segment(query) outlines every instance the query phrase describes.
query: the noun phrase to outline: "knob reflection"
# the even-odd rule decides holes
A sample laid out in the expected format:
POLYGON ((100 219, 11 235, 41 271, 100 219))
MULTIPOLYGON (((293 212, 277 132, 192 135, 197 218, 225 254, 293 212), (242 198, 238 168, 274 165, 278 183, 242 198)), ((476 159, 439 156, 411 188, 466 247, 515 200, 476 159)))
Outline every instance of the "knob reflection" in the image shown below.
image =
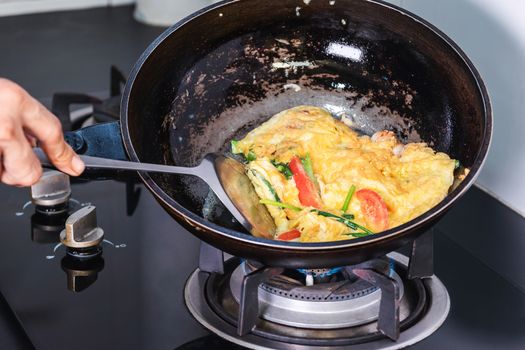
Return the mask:
POLYGON ((82 292, 93 284, 98 279, 98 273, 102 271, 104 267, 104 260, 100 254, 88 259, 80 259, 67 253, 61 260, 61 266, 64 272, 66 272, 67 278, 67 288, 73 292, 82 292))

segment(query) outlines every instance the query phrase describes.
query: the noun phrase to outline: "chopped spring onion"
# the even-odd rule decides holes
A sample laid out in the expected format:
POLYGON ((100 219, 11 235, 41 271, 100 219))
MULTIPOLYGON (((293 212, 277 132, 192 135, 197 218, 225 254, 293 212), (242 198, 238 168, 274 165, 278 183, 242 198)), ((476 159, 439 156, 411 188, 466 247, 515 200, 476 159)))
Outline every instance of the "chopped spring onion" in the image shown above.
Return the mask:
POLYGON ((356 185, 352 185, 349 190, 345 199, 342 209, 343 213, 347 211, 350 202, 356 189, 356 185))
POLYGON ((293 175, 293 174, 288 165, 284 163, 280 163, 274 160, 271 160, 271 163, 276 167, 278 171, 282 173, 286 178, 288 181, 293 175))
MULTIPOLYGON (((373 234, 373 232, 366 228, 352 221, 354 219, 354 215, 350 214, 344 214, 341 216, 336 215, 329 212, 323 211, 316 209, 312 209, 311 212, 314 212, 321 216, 332 218, 339 222, 343 223, 350 228, 354 230, 361 230, 361 232, 349 233, 348 235, 352 236, 356 238, 367 236, 373 234)), ((303 210, 302 208, 289 204, 278 201, 274 201, 265 199, 261 199, 259 202, 262 204, 275 206, 283 208, 290 209, 295 211, 299 211, 303 210)))
POLYGON ((296 211, 300 211, 303 209, 290 204, 274 201, 263 199, 262 198, 259 202, 262 204, 276 206, 283 208, 290 209, 296 211))
POLYGON ((257 171, 253 169, 251 171, 254 176, 262 182, 267 188, 272 195, 275 201, 277 202, 281 202, 281 201, 277 193, 270 182, 261 174, 257 171))
POLYGON ((344 217, 339 216, 328 212, 322 211, 313 208, 312 212, 316 212, 319 215, 327 217, 334 218, 335 220, 344 224, 350 228, 354 230, 361 230, 366 233, 369 234, 373 234, 373 232, 365 227, 362 226, 352 221, 353 217, 349 214, 344 217), (349 218, 352 217, 352 219, 349 218))
MULTIPOLYGON (((241 149, 240 149, 238 145, 239 141, 235 140, 232 140, 231 143, 231 150, 233 154, 241 154, 243 153, 241 149)), ((256 159, 256 156, 254 152, 250 150, 248 154, 245 157, 248 162, 252 161, 256 159)))
POLYGON ((458 169, 460 166, 460 161, 459 160, 455 160, 455 168, 453 169, 458 169))
POLYGON ((312 164, 311 159, 309 154, 308 152, 304 158, 301 158, 301 162, 305 171, 310 179, 315 183, 316 181, 315 177, 314 177, 312 164))
POLYGON ((256 156, 254 152, 250 150, 246 156, 247 161, 250 162, 256 160, 257 157, 256 156))
POLYGON ((238 148, 238 143, 240 142, 236 140, 232 140, 231 143, 231 149, 233 154, 238 154, 243 152, 238 148))
POLYGON ((321 216, 335 218, 340 219, 341 217, 339 216, 328 212, 315 209, 311 211, 316 213, 321 216))

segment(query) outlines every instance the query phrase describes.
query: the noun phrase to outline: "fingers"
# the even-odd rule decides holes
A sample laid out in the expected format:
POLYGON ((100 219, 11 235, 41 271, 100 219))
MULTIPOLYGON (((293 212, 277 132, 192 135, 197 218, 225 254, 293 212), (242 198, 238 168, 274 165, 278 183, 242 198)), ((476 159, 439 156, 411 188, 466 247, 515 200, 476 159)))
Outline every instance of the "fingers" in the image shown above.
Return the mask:
POLYGON ((33 153, 25 137, 20 119, 16 117, 20 114, 20 106, 24 98, 24 91, 14 83, 4 79, 0 79, 0 175, 0 181, 10 185, 25 186, 30 185, 39 180, 42 170, 39 162, 33 153))
POLYGON ((84 169, 84 164, 72 149, 65 141, 62 133, 62 129, 59 120, 42 105, 32 97, 28 96, 24 101, 23 106, 22 121, 24 129, 38 139, 41 147, 47 155, 51 162, 60 170, 74 176, 80 175, 84 169))
POLYGON ((42 172, 41 166, 31 148, 38 141, 48 157, 58 169, 71 175, 78 175, 84 171, 84 164, 64 140, 60 124, 57 118, 35 99, 13 82, 0 78, 0 153, 4 155, 1 160, 2 170, 0 181, 12 185, 25 186, 30 185, 38 180, 42 172))
POLYGON ((2 171, 0 175, 0 180, 8 185, 25 186, 29 186, 38 181, 42 173, 42 169, 39 162, 26 139, 19 121, 15 119, 9 119, 4 117, 0 119, 0 148, 2 151, 2 171))

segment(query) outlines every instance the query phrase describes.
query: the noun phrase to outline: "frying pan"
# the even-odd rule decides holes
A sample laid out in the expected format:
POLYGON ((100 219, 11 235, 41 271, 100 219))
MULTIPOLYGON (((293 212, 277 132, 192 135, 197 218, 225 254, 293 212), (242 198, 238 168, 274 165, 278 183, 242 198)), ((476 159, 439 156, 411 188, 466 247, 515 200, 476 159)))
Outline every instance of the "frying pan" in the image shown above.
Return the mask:
POLYGON ((215 4, 189 16, 165 31, 144 52, 132 70, 121 101, 121 134, 127 155, 133 161, 188 166, 196 165, 206 153, 227 152, 230 140, 242 138, 247 132, 282 110, 299 105, 312 105, 326 108, 337 118, 348 117, 359 132, 366 134, 385 129, 393 130, 403 142, 426 142, 436 150, 448 153, 470 171, 437 206, 406 224, 372 236, 350 240, 320 243, 281 242, 257 238, 247 233, 218 202, 205 184, 195 177, 140 173, 142 180, 167 212, 198 238, 226 252, 243 258, 254 259, 270 266, 297 268, 320 268, 355 264, 387 253, 415 239, 432 226, 473 183, 485 159, 491 138, 492 122, 490 102, 481 78, 470 61, 456 44, 428 22, 398 7, 376 0, 278 0, 239 0, 215 4))

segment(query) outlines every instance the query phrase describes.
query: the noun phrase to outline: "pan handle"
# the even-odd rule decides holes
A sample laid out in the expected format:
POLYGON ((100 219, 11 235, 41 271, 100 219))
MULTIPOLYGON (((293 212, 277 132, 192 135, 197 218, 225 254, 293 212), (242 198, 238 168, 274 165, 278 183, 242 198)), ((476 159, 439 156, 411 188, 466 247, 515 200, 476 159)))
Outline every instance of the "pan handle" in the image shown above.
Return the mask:
POLYGON ((101 123, 86 127, 75 131, 65 132, 64 135, 66 141, 73 149, 77 154, 117 160, 129 160, 125 151, 120 130, 120 122, 115 122, 101 123))
MULTIPOLYGON (((123 144, 119 121, 114 122, 100 123, 73 131, 69 131, 64 133, 65 140, 73 149, 78 154, 116 160, 129 160, 123 144)), ((136 174, 125 171, 101 169, 87 169, 78 177, 83 180, 109 180, 109 179, 126 181, 136 174)), ((46 168, 56 169, 54 166, 43 165, 46 168)))

